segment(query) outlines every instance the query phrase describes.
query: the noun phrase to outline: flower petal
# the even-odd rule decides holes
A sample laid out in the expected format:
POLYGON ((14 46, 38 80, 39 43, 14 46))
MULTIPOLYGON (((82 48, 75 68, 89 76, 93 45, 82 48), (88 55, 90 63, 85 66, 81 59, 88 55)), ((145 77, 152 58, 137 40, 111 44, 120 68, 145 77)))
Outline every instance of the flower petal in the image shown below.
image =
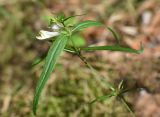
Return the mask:
POLYGON ((54 30, 59 30, 60 28, 60 26, 56 24, 55 24, 50 27, 54 30))
POLYGON ((46 39, 60 35, 59 34, 59 32, 51 32, 43 30, 41 30, 40 33, 40 35, 35 37, 38 38, 36 39, 42 40, 46 39))

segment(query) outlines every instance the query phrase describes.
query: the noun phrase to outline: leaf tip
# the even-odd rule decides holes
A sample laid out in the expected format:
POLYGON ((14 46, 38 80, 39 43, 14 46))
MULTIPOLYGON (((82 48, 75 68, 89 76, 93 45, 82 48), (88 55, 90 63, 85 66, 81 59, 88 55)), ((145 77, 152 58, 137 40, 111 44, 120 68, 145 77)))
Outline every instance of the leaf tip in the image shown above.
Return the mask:
POLYGON ((33 106, 32 110, 34 115, 38 114, 36 112, 37 108, 37 104, 36 106, 34 102, 33 101, 33 106))
POLYGON ((140 54, 144 52, 144 46, 142 42, 140 42, 140 48, 137 53, 140 54))

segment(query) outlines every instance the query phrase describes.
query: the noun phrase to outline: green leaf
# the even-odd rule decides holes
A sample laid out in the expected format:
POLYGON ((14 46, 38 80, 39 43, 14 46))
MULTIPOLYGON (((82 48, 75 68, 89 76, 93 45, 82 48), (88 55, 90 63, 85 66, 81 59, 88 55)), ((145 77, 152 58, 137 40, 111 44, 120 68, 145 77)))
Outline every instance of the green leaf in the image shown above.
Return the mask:
POLYGON ((70 39, 70 42, 69 40, 67 45, 69 46, 73 46, 72 42, 73 40, 73 44, 74 43, 76 47, 82 47, 86 45, 86 43, 85 39, 81 36, 77 34, 73 35, 72 35, 70 39))
POLYGON ((37 58, 32 62, 31 67, 33 67, 37 65, 42 62, 45 58, 47 56, 42 56, 44 57, 37 58))
POLYGON ((100 46, 86 47, 80 48, 81 50, 88 51, 104 50, 117 51, 126 52, 139 54, 143 52, 144 49, 142 44, 141 43, 141 48, 138 50, 137 50, 130 48, 126 47, 122 47, 118 45, 106 46, 100 46))
POLYGON ((132 115, 132 117, 136 117, 134 113, 132 107, 131 109, 131 104, 125 100, 125 98, 123 96, 121 97, 120 98, 122 102, 126 108, 132 115))
POLYGON ((98 97, 89 103, 92 104, 98 101, 103 101, 108 99, 112 97, 114 95, 112 93, 110 94, 98 97))
POLYGON ((63 21, 66 27, 70 27, 75 26, 73 25, 77 23, 77 19, 74 17, 72 17, 68 19, 63 21))
POLYGON ((50 76, 54 68, 58 58, 63 50, 67 42, 67 37, 64 35, 62 35, 58 37, 51 46, 48 53, 46 58, 45 60, 45 64, 43 70, 41 74, 40 79, 37 85, 33 101, 33 111, 35 115, 36 113, 36 112, 38 104, 39 98, 43 88, 44 88, 44 86, 46 82, 50 76))
POLYGON ((113 35, 113 36, 116 40, 118 44, 120 44, 120 40, 119 36, 111 27, 107 27, 107 28, 113 35))
POLYGON ((102 26, 102 24, 100 22, 88 20, 86 21, 84 21, 79 23, 75 25, 72 31, 74 32, 87 28, 94 26, 102 26))
POLYGON ((124 86, 124 80, 121 80, 121 81, 118 86, 118 89, 119 91, 123 89, 124 88, 123 84, 124 86))
POLYGON ((76 15, 70 16, 64 19, 64 21, 66 21, 72 18, 74 18, 78 16, 82 16, 87 14, 82 14, 80 15, 76 15))
POLYGON ((59 13, 56 18, 58 22, 63 22, 65 18, 65 14, 63 13, 59 13))
POLYGON ((115 89, 112 85, 111 83, 105 82, 104 82, 107 87, 108 88, 113 91, 115 91, 115 89))

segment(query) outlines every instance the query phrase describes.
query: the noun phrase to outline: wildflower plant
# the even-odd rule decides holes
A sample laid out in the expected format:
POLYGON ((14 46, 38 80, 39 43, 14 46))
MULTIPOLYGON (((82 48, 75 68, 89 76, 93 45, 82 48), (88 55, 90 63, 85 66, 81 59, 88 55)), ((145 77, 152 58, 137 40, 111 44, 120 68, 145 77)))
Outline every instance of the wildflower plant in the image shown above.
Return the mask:
MULTIPOLYGON (((102 23, 95 21, 90 20, 84 21, 75 24, 71 24, 65 23, 70 19, 75 17, 79 15, 67 17, 66 18, 64 14, 61 14, 57 16, 50 19, 50 23, 49 28, 53 31, 50 31, 40 30, 39 35, 35 37, 39 40, 46 40, 50 39, 51 45, 48 52, 46 57, 44 58, 45 62, 42 73, 41 72, 40 78, 37 84, 33 101, 33 112, 36 116, 36 112, 38 105, 39 99, 42 91, 46 83, 53 71, 55 67, 56 63, 59 58, 60 54, 64 51, 77 55, 91 70, 95 74, 97 75, 97 73, 94 69, 87 61, 81 52, 84 51, 98 51, 103 50, 118 51, 139 54, 143 52, 143 47, 141 43, 141 48, 138 50, 126 47, 122 47, 119 43, 115 45, 94 46, 82 47, 77 47, 71 37, 78 32, 84 30, 82 29, 88 28, 94 26, 99 27, 103 27, 109 30, 113 35, 115 39, 119 42, 119 40, 118 35, 114 32, 112 28, 104 26, 102 23), (71 41, 71 45, 67 44, 71 41)), ((114 88, 112 84, 108 83, 107 82, 107 86, 110 90, 111 88, 111 93, 97 98, 90 103, 92 103, 113 97, 113 96, 121 98, 125 104, 127 104, 122 94, 123 94, 123 82, 121 82, 118 87, 119 88, 114 88)), ((38 61, 34 61, 34 65, 35 65, 41 62, 41 60, 36 60, 38 61)), ((127 105, 127 109, 131 111, 129 107, 127 105)))

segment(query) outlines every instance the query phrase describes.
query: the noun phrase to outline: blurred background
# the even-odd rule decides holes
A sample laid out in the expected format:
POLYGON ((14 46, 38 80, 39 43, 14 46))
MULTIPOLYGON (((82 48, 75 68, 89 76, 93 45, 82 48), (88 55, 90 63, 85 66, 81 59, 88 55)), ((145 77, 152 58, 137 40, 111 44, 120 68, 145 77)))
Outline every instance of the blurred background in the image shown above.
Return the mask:
MULTIPOLYGON (((50 45, 45 41, 38 41, 35 37, 41 29, 47 29, 49 18, 60 12, 64 12, 67 16, 72 15, 87 14, 77 18, 77 21, 81 21, 90 19, 99 21, 103 23, 107 26, 111 26, 120 35, 121 41, 121 45, 131 47, 135 49, 139 49, 140 42, 143 42, 145 50, 141 55, 105 51, 89 53, 84 53, 91 65, 105 78, 116 86, 123 79, 126 87, 141 87, 144 89, 127 93, 125 97, 132 107, 137 117, 160 117, 160 0, 0 0, 0 117, 33 117, 31 106, 35 88, 43 66, 43 62, 34 67, 30 67, 35 58, 41 57, 45 55, 50 45)), ((54 72, 46 85, 40 100, 38 110, 38 117, 131 117, 131 115, 119 100, 112 98, 108 100, 89 105, 87 103, 99 96, 109 93, 102 86, 97 83, 96 79, 89 69, 84 65, 78 57, 64 52, 58 63, 54 72)), ((101 28, 89 28, 74 37, 77 41, 77 44, 84 46, 92 44, 99 45, 108 45, 115 44, 116 42, 111 33, 101 28)))

